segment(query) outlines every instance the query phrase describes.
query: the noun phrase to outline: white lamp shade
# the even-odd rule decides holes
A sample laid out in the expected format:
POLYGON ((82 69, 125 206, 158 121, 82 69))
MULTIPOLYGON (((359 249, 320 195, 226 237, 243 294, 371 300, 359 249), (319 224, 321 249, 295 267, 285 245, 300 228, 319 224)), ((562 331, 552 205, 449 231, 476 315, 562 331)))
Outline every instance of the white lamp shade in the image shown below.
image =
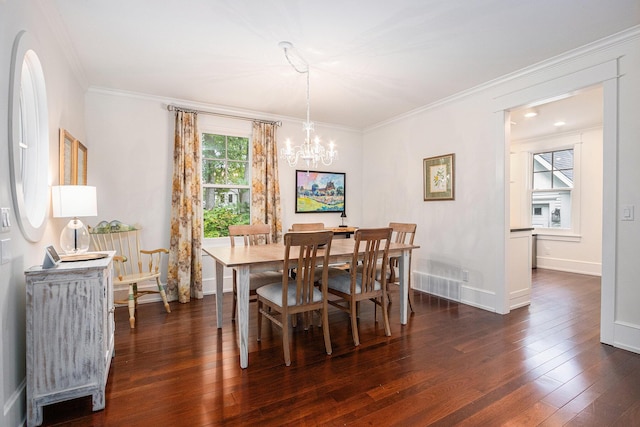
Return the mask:
POLYGON ((97 206, 96 187, 92 186, 78 185, 65 185, 61 186, 52 186, 52 203, 53 217, 84 217, 97 216, 97 206))

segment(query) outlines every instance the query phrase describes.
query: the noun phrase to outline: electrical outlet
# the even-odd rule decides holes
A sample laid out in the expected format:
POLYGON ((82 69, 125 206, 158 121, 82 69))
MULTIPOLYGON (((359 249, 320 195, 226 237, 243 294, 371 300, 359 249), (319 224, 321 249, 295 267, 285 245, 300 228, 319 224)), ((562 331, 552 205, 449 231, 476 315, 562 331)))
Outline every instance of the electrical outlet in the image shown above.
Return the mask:
POLYGON ((622 207, 622 211, 621 220, 624 221, 634 221, 634 205, 625 205, 623 206, 622 207))
POLYGON ((462 270, 462 279, 464 282, 468 282, 469 280, 469 274, 468 270, 462 270))

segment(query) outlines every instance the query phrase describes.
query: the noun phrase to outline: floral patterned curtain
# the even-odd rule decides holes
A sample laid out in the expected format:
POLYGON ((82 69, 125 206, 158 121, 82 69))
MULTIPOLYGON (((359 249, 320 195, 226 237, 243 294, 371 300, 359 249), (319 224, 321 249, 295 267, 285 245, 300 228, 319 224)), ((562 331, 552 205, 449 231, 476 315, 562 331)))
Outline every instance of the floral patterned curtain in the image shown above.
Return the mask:
POLYGON ((271 224, 271 242, 280 242, 282 235, 280 196, 277 161, 276 125, 271 123, 253 122, 252 187, 252 214, 251 223, 271 224))
POLYGON ((202 209, 201 168, 201 151, 197 121, 197 113, 177 110, 176 115, 175 127, 174 160, 172 187, 171 226, 170 235, 170 247, 168 271, 167 293, 170 300, 177 300, 181 303, 188 303, 191 297, 199 299, 203 298, 202 281, 202 230, 203 224, 202 209))

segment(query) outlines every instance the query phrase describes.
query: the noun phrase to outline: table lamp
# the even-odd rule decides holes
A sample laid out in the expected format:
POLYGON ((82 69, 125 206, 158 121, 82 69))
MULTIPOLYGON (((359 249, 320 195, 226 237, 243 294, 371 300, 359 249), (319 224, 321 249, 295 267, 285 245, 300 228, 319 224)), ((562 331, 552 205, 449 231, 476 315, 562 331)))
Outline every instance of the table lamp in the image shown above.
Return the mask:
POLYGON ((340 216, 341 218, 341 225, 338 227, 346 227, 348 226, 344 224, 344 221, 346 217, 346 214, 344 210, 343 210, 340 216))
POLYGON ((85 253, 88 249, 90 245, 90 236, 87 228, 78 217, 82 217, 97 216, 97 210, 96 187, 81 185, 52 186, 52 201, 53 217, 72 217, 60 234, 60 247, 68 255, 85 253))

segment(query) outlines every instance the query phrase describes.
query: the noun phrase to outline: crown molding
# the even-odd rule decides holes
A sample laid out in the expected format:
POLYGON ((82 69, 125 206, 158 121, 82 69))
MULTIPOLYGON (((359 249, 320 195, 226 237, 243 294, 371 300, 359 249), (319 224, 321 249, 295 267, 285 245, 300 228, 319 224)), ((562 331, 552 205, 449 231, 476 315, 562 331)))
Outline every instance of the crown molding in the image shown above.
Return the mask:
POLYGON ((402 114, 368 127, 363 130, 364 134, 388 125, 449 104, 468 97, 477 93, 517 79, 559 66, 583 57, 612 47, 640 37, 640 25, 637 25, 580 47, 542 61, 514 72, 507 74, 474 87, 402 114))
MULTIPOLYGON (((297 125, 304 123, 303 119, 287 116, 277 115, 256 111, 236 108, 220 105, 169 97, 154 95, 143 93, 110 88, 98 86, 91 86, 87 89, 87 93, 95 93, 113 96, 125 97, 150 101, 159 103, 166 107, 171 104, 175 104, 186 108, 222 114, 253 117, 259 120, 289 122, 297 125)), ((338 130, 362 134, 362 130, 360 129, 339 125, 314 121, 315 126, 327 127, 338 130)))

